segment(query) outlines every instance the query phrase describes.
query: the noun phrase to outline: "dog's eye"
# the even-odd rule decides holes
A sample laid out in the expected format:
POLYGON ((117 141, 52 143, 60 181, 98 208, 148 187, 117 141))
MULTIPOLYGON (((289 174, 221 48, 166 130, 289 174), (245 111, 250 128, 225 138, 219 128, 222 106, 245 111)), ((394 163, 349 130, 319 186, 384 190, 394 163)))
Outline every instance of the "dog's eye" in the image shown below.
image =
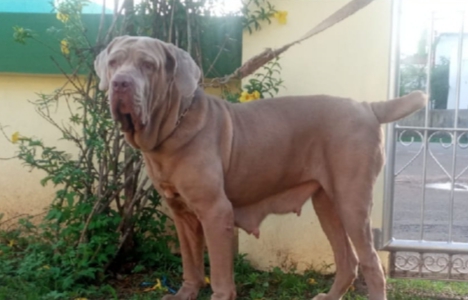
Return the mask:
POLYGON ((113 68, 114 67, 117 65, 117 60, 113 59, 108 62, 109 67, 113 68))
POLYGON ((154 69, 154 64, 152 62, 144 61, 146 62, 142 62, 142 65, 143 69, 150 71, 153 71, 154 69))

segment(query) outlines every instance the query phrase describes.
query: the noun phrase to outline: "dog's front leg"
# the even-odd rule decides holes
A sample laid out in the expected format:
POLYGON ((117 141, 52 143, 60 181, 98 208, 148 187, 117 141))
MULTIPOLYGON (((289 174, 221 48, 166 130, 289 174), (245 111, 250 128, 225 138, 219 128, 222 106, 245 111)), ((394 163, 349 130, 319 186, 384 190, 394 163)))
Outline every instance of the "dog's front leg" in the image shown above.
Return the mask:
POLYGON ((198 210, 198 214, 202 223, 208 249, 210 261, 211 275, 211 285, 213 292, 211 300, 232 300, 236 298, 236 294, 233 273, 233 247, 232 247, 234 232, 234 217, 232 205, 225 197, 220 197, 214 201, 209 201, 211 205, 207 206, 205 204, 203 210, 198 210))
POLYGON ((176 226, 177 234, 179 239, 183 266, 183 285, 177 293, 176 295, 167 295, 163 297, 163 300, 191 300, 196 299, 200 288, 205 284, 204 279, 204 262, 203 257, 204 245, 203 230, 200 222, 194 213, 190 212, 185 209, 181 209, 177 202, 168 200, 168 203, 173 212, 173 218, 176 226))

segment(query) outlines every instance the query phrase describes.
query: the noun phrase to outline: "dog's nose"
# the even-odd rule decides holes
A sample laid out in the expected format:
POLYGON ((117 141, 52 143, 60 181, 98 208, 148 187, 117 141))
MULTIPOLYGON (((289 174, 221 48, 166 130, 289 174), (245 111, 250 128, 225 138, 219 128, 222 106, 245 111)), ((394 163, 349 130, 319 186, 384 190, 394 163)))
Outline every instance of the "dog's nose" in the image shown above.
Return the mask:
POLYGON ((127 75, 121 74, 119 74, 115 76, 112 81, 112 87, 115 92, 126 92, 132 87, 133 83, 133 81, 131 77, 127 75))

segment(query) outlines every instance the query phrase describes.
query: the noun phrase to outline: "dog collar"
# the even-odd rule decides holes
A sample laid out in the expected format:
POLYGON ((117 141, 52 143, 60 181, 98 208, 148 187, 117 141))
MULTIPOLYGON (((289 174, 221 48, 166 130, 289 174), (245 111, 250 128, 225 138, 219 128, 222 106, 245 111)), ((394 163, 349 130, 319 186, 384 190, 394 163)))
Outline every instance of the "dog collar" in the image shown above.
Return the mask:
POLYGON ((189 111, 193 105, 194 101, 195 103, 195 98, 197 98, 198 88, 194 93, 192 97, 192 100, 188 107, 184 109, 184 110, 180 116, 178 118, 175 124, 174 128, 170 134, 154 147, 154 149, 160 148, 159 147, 174 134, 184 118, 189 111))
MULTIPOLYGON (((179 126, 182 121, 182 120, 190 109, 194 101, 193 98, 191 102, 190 104, 182 113, 179 117, 177 121, 176 122, 174 130, 179 126)), ((192 97, 194 98, 196 97, 192 97)))
POLYGON ((196 99, 198 95, 197 95, 199 91, 198 92, 198 88, 194 93, 192 97, 192 100, 188 107, 186 108, 185 109, 179 117, 177 121, 176 122, 174 130, 175 131, 178 126, 179 126, 183 119, 191 108, 196 99))

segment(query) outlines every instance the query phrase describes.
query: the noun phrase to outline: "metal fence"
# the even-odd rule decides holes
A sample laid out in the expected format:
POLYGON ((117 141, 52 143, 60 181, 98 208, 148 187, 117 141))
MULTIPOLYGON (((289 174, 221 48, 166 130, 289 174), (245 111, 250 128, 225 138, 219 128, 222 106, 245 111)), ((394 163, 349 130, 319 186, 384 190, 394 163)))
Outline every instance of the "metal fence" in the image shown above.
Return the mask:
MULTIPOLYGON (((455 69, 451 69, 452 74, 456 74, 455 89, 456 107, 443 113, 451 114, 448 118, 452 122, 439 127, 437 122, 430 121, 435 114, 429 104, 421 114, 419 123, 412 123, 405 120, 387 127, 387 164, 385 174, 384 223, 380 249, 390 251, 390 276, 395 277, 412 277, 451 280, 468 280, 468 123, 464 120, 466 113, 460 113, 461 93, 462 81, 468 81, 468 76, 463 76, 464 64, 464 49, 465 21, 467 16, 464 11, 453 11, 449 16, 453 25, 456 22, 458 29, 457 51, 455 69)), ((394 90, 390 93, 392 97, 398 95, 399 87, 400 45, 399 33, 406 28, 400 28, 401 1, 396 0, 394 4, 392 60, 392 73, 394 90)), ((431 73, 434 67, 439 32, 435 26, 439 14, 435 11, 428 14, 427 39, 426 82, 425 87, 428 94, 431 89, 431 73)))

